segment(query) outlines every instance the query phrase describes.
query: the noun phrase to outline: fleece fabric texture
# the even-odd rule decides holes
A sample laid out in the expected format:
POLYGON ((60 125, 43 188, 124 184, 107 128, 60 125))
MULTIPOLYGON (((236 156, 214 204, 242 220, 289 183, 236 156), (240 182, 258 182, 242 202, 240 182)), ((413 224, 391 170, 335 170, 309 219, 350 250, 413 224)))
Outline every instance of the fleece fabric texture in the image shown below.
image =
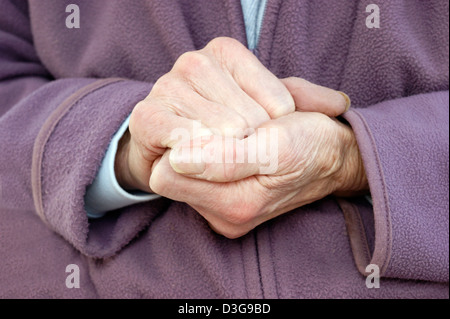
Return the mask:
POLYGON ((87 220, 83 199, 86 189, 94 179, 111 138, 136 104, 150 92, 153 83, 169 70, 182 53, 202 48, 212 39, 221 36, 232 37, 247 45, 240 1, 162 1, 140 0, 131 1, 79 0, 81 28, 66 29, 66 6, 73 1, 38 1, 1 0, 0 21, 0 266, 0 298, 414 298, 448 298, 449 250, 449 76, 449 1, 379 0, 380 28, 367 28, 366 23, 368 1, 327 1, 268 0, 258 45, 254 52, 263 64, 279 77, 297 76, 348 93, 354 105, 343 117, 353 128, 360 148, 370 185, 373 207, 363 198, 327 198, 297 209, 265 223, 241 238, 230 240, 214 233, 202 217, 186 204, 163 198, 117 210, 98 220, 87 220), (365 268, 368 263, 379 265, 382 276, 379 290, 366 288, 365 268), (80 267, 80 289, 68 289, 65 284, 69 263, 80 267))

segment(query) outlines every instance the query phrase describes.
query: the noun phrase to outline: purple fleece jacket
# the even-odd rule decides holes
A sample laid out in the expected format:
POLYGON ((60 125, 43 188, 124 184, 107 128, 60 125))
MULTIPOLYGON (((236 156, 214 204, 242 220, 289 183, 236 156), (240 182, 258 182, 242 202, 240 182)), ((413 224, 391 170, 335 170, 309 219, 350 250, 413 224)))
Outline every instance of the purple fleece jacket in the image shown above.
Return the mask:
POLYGON ((137 102, 147 95, 158 78, 170 70, 177 57, 187 51, 200 49, 218 35, 232 37, 247 45, 240 1, 158 1, 146 0, 124 1, 79 0, 75 1, 36 1, 0 0, 0 297, 7 298, 347 298, 449 298, 449 260, 449 1, 377 0, 380 11, 380 28, 366 28, 366 8, 372 1, 268 0, 256 55, 278 77, 296 76, 345 92, 351 97, 354 106, 344 116, 355 132, 369 180, 373 207, 362 198, 345 199, 329 197, 293 211, 265 223, 241 238, 230 240, 211 231, 204 219, 186 204, 162 199, 117 210, 98 220, 87 220, 83 199, 86 188, 93 180, 112 136, 137 102), (367 289, 364 271, 368 263, 379 265, 382 274, 380 289, 367 289), (66 29, 66 5, 77 3, 80 9, 80 29, 66 29), (80 269, 80 289, 68 289, 65 284, 67 264, 77 264, 80 269))

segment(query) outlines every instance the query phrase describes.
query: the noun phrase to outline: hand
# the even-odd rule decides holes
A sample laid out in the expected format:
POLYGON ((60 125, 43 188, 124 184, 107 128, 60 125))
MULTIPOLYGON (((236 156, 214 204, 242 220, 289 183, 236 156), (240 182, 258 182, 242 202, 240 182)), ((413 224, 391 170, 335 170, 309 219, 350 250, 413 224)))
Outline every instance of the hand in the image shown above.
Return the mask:
POLYGON ((256 128, 271 119, 275 119, 298 110, 313 110, 334 116, 343 112, 349 106, 345 96, 333 90, 318 86, 298 78, 291 78, 280 80, 264 67, 253 54, 237 41, 229 38, 216 38, 201 50, 185 53, 178 58, 171 71, 160 78, 154 85, 149 95, 135 107, 131 115, 129 129, 120 141, 115 164, 116 176, 120 185, 127 190, 136 189, 152 193, 149 183, 152 167, 156 159, 163 155, 165 151, 180 142, 177 132, 188 132, 191 137, 213 134, 212 129, 220 135, 244 138, 249 129, 256 128), (202 122, 202 129, 196 129, 197 120, 202 122))
POLYGON ((152 189, 162 196, 187 203, 199 212, 209 223, 215 231, 230 238, 235 238, 243 235, 261 223, 293 209, 315 201, 331 194, 349 195, 368 190, 367 180, 353 132, 349 126, 322 114, 310 112, 295 112, 265 123, 253 134, 242 140, 215 136, 204 137, 185 144, 166 152, 160 161, 154 166, 150 182, 152 189), (273 173, 261 176, 261 169, 267 166, 258 155, 255 162, 248 160, 252 151, 275 141, 270 135, 276 135, 278 161, 273 173), (238 158, 247 160, 239 163, 238 158), (194 163, 195 158, 203 160, 194 163))

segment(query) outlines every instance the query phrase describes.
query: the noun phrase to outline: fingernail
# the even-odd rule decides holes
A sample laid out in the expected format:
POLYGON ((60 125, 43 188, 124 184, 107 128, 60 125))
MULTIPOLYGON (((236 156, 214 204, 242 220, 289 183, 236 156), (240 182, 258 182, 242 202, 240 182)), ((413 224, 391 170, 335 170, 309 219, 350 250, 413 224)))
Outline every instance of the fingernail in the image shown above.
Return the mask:
POLYGON ((169 157, 169 161, 172 167, 177 173, 182 174, 200 174, 204 172, 205 168, 205 164, 202 160, 200 148, 176 148, 171 151, 169 157))
POLYGON ((346 106, 345 109, 344 113, 345 112, 348 111, 351 105, 351 101, 348 95, 345 93, 341 91, 337 91, 345 98, 346 102, 346 106))

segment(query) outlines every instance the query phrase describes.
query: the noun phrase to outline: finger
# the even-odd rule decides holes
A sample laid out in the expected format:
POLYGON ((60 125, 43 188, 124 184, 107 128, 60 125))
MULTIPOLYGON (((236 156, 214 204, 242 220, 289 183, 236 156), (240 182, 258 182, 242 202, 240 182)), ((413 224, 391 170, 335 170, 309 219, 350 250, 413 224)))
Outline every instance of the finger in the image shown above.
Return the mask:
POLYGON ((225 73, 223 69, 219 64, 211 55, 201 51, 196 52, 188 52, 182 55, 175 64, 173 69, 175 75, 180 78, 174 81, 183 81, 190 87, 191 91, 195 92, 203 98, 211 102, 225 106, 237 112, 245 120, 248 127, 256 128, 266 121, 270 120, 270 116, 265 109, 243 91, 227 70, 225 73))
POLYGON ((170 163, 173 169, 177 172, 194 178, 217 182, 228 182, 240 180, 250 176, 262 174, 274 174, 278 168, 278 135, 273 127, 268 135, 265 127, 264 129, 259 129, 253 134, 243 140, 232 138, 228 138, 217 136, 210 136, 201 142, 193 140, 186 144, 180 144, 170 152, 170 163))
MULTIPOLYGON (((205 126, 209 128, 213 133, 224 136, 243 138, 249 134, 249 127, 248 120, 234 109, 225 105, 207 99, 198 92, 198 90, 194 90, 184 81, 172 75, 163 75, 155 84, 149 96, 154 102, 166 107, 178 116, 201 122, 205 126)), ((257 106, 265 116, 264 121, 268 118, 267 114, 263 111, 261 107, 257 106)))
POLYGON ((211 102, 206 100, 201 97, 191 99, 192 104, 196 106, 191 108, 185 105, 182 116, 193 120, 201 122, 201 124, 211 130, 212 133, 218 135, 228 137, 235 137, 241 140, 252 132, 249 125, 253 125, 246 118, 233 109, 218 103, 211 102))
POLYGON ((156 193, 162 196, 175 200, 195 205, 201 205, 214 207, 213 203, 217 203, 218 198, 222 198, 226 201, 229 186, 225 183, 222 183, 220 188, 216 187, 209 182, 197 179, 190 178, 177 173, 173 170, 169 162, 170 153, 166 151, 157 164, 153 165, 150 180, 150 188, 156 193))
POLYGON ((192 178, 178 174, 171 168, 169 161, 169 151, 167 151, 153 168, 150 180, 150 186, 154 192, 164 197, 181 202, 187 203, 205 218, 213 230, 229 238, 236 238, 245 234, 258 225, 287 211, 288 210, 266 210, 267 206, 265 203, 266 198, 263 194, 267 193, 267 188, 262 186, 257 180, 252 177, 229 183, 216 183, 192 178))
POLYGON ((261 105, 272 119, 277 118, 292 112, 295 110, 294 102, 290 93, 277 77, 264 66, 246 47, 236 40, 229 38, 216 38, 207 45, 203 51, 207 54, 211 54, 215 56, 216 60, 222 62, 224 67, 230 74, 243 91, 260 105, 261 105))
POLYGON ((345 93, 312 83, 304 79, 296 77, 291 77, 280 80, 287 88, 294 98, 296 109, 298 111, 319 112, 327 115, 331 117, 336 117, 347 111, 351 103, 349 98, 345 93))
POLYGON ((181 202, 185 202, 191 206, 207 220, 213 230, 229 238, 236 238, 243 235, 261 223, 279 214, 276 212, 268 212, 264 209, 265 205, 261 197, 268 190, 262 186, 253 178, 249 178, 230 183, 215 183, 197 179, 193 179, 176 173, 171 167, 169 163, 169 154, 167 151, 153 168, 150 180, 150 187, 156 193, 164 197, 181 202))
POLYGON ((178 143, 185 143, 194 138, 212 135, 212 131, 197 121, 180 116, 157 101, 151 98, 147 98, 137 104, 132 113, 130 119, 129 127, 131 135, 135 137, 137 141, 149 151, 158 154, 162 154, 166 148, 172 148, 178 143))
POLYGON ((252 219, 261 211, 261 200, 254 200, 254 197, 258 198, 266 189, 259 184, 255 179, 251 178, 241 180, 231 183, 214 183, 198 179, 194 179, 177 173, 173 170, 169 162, 169 152, 166 152, 158 163, 153 166, 150 182, 151 189, 156 193, 167 198, 182 202, 186 202, 211 220, 213 215, 218 218, 226 220, 230 222, 243 224, 252 219), (249 193, 251 189, 251 196, 249 193))

